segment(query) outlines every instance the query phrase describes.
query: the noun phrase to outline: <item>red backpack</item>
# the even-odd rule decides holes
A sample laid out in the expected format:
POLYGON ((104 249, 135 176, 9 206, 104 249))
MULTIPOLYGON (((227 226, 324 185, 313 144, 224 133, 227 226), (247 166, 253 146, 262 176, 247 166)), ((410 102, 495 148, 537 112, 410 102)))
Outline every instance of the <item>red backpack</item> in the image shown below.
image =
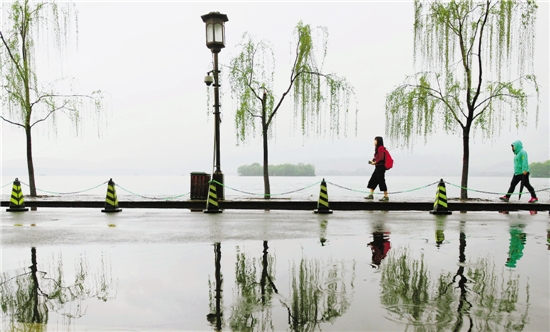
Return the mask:
POLYGON ((394 161, 389 152, 385 147, 385 159, 384 163, 386 170, 388 170, 392 168, 394 163, 394 161))

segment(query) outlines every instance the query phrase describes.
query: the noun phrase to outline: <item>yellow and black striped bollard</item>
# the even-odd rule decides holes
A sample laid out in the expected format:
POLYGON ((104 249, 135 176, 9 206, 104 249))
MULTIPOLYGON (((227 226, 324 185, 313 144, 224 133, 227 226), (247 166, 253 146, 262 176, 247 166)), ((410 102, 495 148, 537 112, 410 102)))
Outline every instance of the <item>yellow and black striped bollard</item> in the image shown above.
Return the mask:
POLYGON ((329 205, 328 196, 327 186, 324 177, 323 179, 320 186, 320 192, 318 204, 318 208, 314 211, 314 213, 319 214, 329 214, 333 213, 333 211, 329 209, 329 205))
POLYGON ((16 178, 13 183, 12 192, 10 200, 9 207, 6 211, 13 212, 24 212, 29 210, 29 209, 25 207, 23 194, 22 191, 20 182, 19 182, 18 178, 16 178))
POLYGON ((111 177, 108 183, 108 185, 105 204, 105 209, 101 210, 101 212, 105 212, 109 213, 114 212, 118 212, 122 211, 118 204, 118 200, 115 187, 115 183, 113 182, 111 177))
POLYGON ((212 181, 210 181, 209 184, 209 192, 207 202, 206 210, 202 211, 205 213, 220 213, 223 211, 219 209, 218 200, 216 188, 216 184, 212 181))
POLYGON ((448 210, 447 198, 446 191, 445 183, 444 183, 443 179, 441 179, 438 185, 434 205, 434 209, 430 211, 431 214, 440 215, 448 215, 452 214, 452 212, 448 210))

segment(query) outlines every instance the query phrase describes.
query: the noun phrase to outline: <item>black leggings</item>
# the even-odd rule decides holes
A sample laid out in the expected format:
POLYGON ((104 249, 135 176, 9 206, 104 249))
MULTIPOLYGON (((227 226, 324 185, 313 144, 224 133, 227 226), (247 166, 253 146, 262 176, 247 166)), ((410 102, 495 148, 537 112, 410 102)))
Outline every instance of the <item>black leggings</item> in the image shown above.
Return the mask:
POLYGON ((527 175, 522 174, 516 175, 514 175, 511 181, 510 186, 506 195, 504 195, 508 198, 510 198, 511 194, 515 192, 514 191, 518 183, 519 183, 523 180, 524 187, 528 190, 531 195, 532 198, 536 198, 536 194, 534 189, 530 184, 529 179, 529 175, 530 173, 525 174, 527 175))
POLYGON ((386 170, 384 165, 380 165, 380 166, 377 165, 368 183, 367 187, 370 189, 374 190, 378 186, 379 186, 381 191, 387 191, 387 186, 385 180, 385 174, 386 170))

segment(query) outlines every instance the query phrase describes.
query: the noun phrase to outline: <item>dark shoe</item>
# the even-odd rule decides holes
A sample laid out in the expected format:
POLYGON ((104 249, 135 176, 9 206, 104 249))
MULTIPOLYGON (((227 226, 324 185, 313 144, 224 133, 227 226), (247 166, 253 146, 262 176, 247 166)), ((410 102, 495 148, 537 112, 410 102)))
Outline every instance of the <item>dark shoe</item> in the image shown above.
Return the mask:
POLYGON ((373 195, 369 195, 365 197, 364 198, 368 200, 373 200, 374 198, 374 196, 373 195))
POLYGON ((503 197, 499 197, 500 200, 505 202, 509 202, 509 198, 505 196, 501 196, 503 197))
POLYGON ((379 201, 384 202, 385 202, 389 201, 389 197, 388 196, 384 196, 384 197, 379 200, 379 201))
POLYGON ((530 203, 534 203, 538 202, 538 198, 534 197, 533 197, 527 202, 530 203))

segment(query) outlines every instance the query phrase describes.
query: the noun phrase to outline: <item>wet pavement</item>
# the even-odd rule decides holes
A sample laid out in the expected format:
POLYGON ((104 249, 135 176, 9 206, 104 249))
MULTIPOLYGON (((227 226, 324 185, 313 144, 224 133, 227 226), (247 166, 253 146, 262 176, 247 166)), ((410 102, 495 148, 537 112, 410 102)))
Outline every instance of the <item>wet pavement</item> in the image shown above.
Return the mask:
POLYGON ((388 331, 425 330, 482 331, 493 330, 550 331, 549 212, 474 212, 437 216, 424 212, 353 211, 322 215, 306 211, 225 211, 219 215, 185 210, 126 209, 119 213, 107 214, 92 209, 40 209, 17 214, 1 211, 2 275, 0 281, 2 300, 2 331, 35 329, 53 331, 151 330, 156 331, 388 331))

